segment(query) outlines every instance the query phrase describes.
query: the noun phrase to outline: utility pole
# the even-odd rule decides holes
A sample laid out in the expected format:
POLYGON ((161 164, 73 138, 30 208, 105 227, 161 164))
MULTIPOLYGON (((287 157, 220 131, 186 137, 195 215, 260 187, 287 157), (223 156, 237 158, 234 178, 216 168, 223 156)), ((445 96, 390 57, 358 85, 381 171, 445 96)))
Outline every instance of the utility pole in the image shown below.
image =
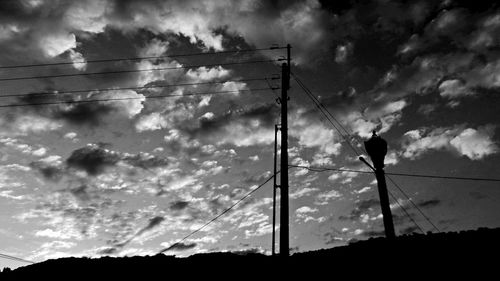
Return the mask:
POLYGON ((287 46, 287 63, 282 63, 282 69, 281 102, 281 162, 280 185, 280 256, 285 257, 289 257, 289 197, 288 174, 288 130, 287 117, 288 91, 290 83, 290 60, 291 47, 289 43, 287 46))
MULTIPOLYGON (((276 242, 275 241, 276 219, 276 190, 279 186, 277 184, 277 179, 275 175, 273 178, 273 204, 272 225, 272 256, 275 256, 276 252, 275 247, 276 242)), ((275 126, 275 132, 274 153, 274 175, 278 174, 277 173, 277 138, 279 129, 279 125, 277 123, 275 126)))
POLYGON ((378 188, 382 212, 386 238, 392 240, 396 238, 395 232, 389 200, 385 177, 384 166, 384 159, 387 152, 387 142, 379 136, 378 136, 374 130, 372 137, 369 140, 364 142, 366 150, 370 157, 372 161, 374 168, 369 165, 363 157, 360 157, 361 162, 362 161, 373 169, 374 169, 378 185, 378 188))

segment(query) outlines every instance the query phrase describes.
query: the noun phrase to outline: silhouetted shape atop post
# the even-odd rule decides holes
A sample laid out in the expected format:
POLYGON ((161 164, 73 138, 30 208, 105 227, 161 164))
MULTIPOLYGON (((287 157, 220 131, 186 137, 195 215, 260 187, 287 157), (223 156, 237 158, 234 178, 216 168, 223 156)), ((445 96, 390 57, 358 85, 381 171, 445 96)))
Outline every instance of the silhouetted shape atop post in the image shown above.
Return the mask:
POLYGON ((385 179, 384 164, 384 159, 387 153, 387 142, 379 136, 378 136, 374 130, 372 137, 369 140, 364 142, 366 150, 370 157, 375 168, 375 172, 378 185, 379 194, 382 212, 385 231, 386 237, 389 239, 393 239, 396 237, 394 227, 389 201, 387 188, 385 179))

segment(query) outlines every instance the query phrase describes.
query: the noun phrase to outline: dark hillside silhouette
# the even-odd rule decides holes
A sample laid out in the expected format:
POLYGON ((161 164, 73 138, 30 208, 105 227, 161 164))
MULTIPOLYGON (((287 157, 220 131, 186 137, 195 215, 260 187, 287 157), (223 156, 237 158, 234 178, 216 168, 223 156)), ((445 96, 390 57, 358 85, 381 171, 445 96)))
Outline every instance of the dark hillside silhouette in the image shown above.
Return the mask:
POLYGON ((402 279, 418 277, 430 279, 438 275, 443 277, 488 276, 492 281, 498 273, 500 242, 500 229, 488 229, 483 228, 473 231, 464 231, 457 233, 423 234, 415 234, 398 237, 394 242, 383 238, 374 238, 364 241, 359 241, 346 246, 295 254, 287 259, 251 253, 215 253, 199 254, 184 258, 162 255, 119 258, 105 257, 97 259, 81 258, 66 258, 52 260, 11 270, 5 269, 0 275, 0 280, 67 280, 75 278, 85 280, 105 279, 120 280, 144 280, 152 278, 166 280, 202 278, 217 279, 279 278, 283 272, 295 279, 309 279, 315 277, 334 279, 341 276, 352 277, 368 276, 378 279, 385 275, 390 279, 402 279))

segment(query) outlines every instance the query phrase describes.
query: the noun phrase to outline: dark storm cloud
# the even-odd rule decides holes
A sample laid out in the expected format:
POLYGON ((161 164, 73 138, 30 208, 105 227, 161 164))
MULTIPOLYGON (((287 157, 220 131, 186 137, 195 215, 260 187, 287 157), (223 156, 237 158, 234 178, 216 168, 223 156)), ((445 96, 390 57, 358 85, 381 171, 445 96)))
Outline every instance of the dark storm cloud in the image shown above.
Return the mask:
MULTIPOLYGON (((18 99, 20 104, 26 104, 25 108, 28 108, 32 111, 42 116, 57 120, 65 121, 66 123, 79 126, 83 126, 96 127, 102 125, 106 117, 124 109, 115 103, 107 102, 74 103, 81 100, 88 99, 99 100, 98 94, 88 98, 88 95, 77 96, 51 95, 45 95, 38 93, 32 93, 18 99), (43 106, 43 104, 57 102, 58 104, 47 106, 43 106)), ((55 93, 52 91, 46 91, 46 93, 55 93)))
POLYGON ((94 176, 103 173, 106 168, 113 166, 122 159, 119 154, 115 152, 96 146, 87 146, 73 151, 71 155, 66 160, 66 164, 71 168, 75 168, 86 171, 90 175, 94 176))
POLYGON ((419 228, 416 226, 409 226, 401 230, 400 231, 401 235, 407 235, 412 234, 417 232, 421 232, 419 228))
POLYGON ((443 202, 439 199, 429 199, 431 200, 427 200, 419 202, 416 204, 420 207, 425 207, 429 208, 431 207, 435 207, 441 204, 443 202))
POLYGON ((149 220, 148 225, 144 227, 144 228, 137 232, 136 237, 141 235, 157 227, 158 226, 165 220, 164 217, 158 216, 155 217, 149 220))
POLYGON ((373 199, 361 200, 360 201, 355 203, 355 207, 348 216, 340 216, 339 219, 342 220, 355 220, 359 219, 362 214, 378 206, 380 206, 380 201, 377 199, 375 199, 371 198, 373 199))
POLYGON ((71 194, 72 194, 77 198, 83 201, 87 201, 90 200, 90 196, 87 190, 89 188, 88 185, 84 184, 81 185, 75 188, 73 188, 69 190, 71 194))
POLYGON ((383 230, 368 230, 370 231, 366 231, 362 233, 363 236, 368 237, 376 237, 385 236, 385 231, 383 230))
POLYGON ((110 104, 92 103, 81 103, 72 106, 68 109, 59 110, 52 113, 55 119, 60 119, 66 121, 71 124, 78 125, 82 125, 97 126, 101 124, 105 116, 111 113, 117 109, 110 104))
POLYGON ((140 153, 136 154, 126 154, 122 157, 122 161, 124 161, 129 164, 136 167, 142 168, 147 170, 147 169, 164 166, 168 165, 168 160, 164 158, 158 157, 145 153, 140 153))
POLYGON ((85 171, 90 175, 95 176, 103 173, 107 168, 116 166, 118 162, 122 161, 132 166, 148 170, 148 169, 167 165, 168 161, 166 159, 145 153, 132 154, 113 151, 105 148, 99 145, 88 145, 88 146, 75 150, 71 154, 66 160, 66 163, 69 168, 74 168, 85 171))
POLYGON ((198 245, 195 243, 188 243, 178 242, 180 243, 175 243, 172 245, 160 251, 160 253, 163 253, 169 251, 183 251, 195 248, 198 245))
POLYGON ((170 204, 169 209, 173 211, 177 211, 185 209, 189 204, 189 202, 183 201, 175 201, 170 204))
POLYGON ((36 170, 41 173, 43 177, 51 181, 57 182, 58 181, 64 176, 64 168, 59 165, 55 165, 48 163, 40 161, 36 161, 31 163, 30 162, 30 167, 36 170))
MULTIPOLYGON (((165 219, 164 217, 160 216, 155 216, 149 220, 148 224, 126 240, 119 243, 117 239, 107 242, 113 245, 112 246, 101 250, 98 253, 102 255, 116 254, 117 253, 131 242, 136 238, 158 227, 165 219)), ((130 230, 126 230, 124 234, 130 233, 130 230)), ((121 216, 115 216, 118 220, 118 218, 123 219, 121 216)))
POLYGON ((203 136, 217 133, 224 128, 234 122, 240 122, 247 124, 254 120, 260 121, 260 126, 269 128, 274 126, 275 121, 278 115, 277 105, 273 103, 269 103, 263 104, 254 105, 248 108, 232 109, 212 119, 200 119, 197 127, 193 128, 183 128, 190 136, 203 136))

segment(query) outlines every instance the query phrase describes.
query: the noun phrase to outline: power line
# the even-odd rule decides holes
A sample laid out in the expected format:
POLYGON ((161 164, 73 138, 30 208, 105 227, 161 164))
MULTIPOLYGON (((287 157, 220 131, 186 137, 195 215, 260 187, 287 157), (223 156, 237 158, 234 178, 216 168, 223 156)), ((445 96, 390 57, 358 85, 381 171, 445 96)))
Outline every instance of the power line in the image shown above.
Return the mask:
MULTIPOLYGON (((342 126, 333 116, 319 101, 305 85, 300 80, 294 73, 291 73, 297 83, 311 100, 312 100, 316 107, 326 118, 329 122, 342 137, 348 146, 352 149, 354 153, 358 156, 360 155, 358 152, 343 133, 341 131, 333 122, 330 117, 333 117, 333 121, 334 119, 341 128, 342 126)), ((345 129, 344 127, 344 131, 346 131, 345 129)))
POLYGON ((371 174, 374 172, 370 171, 356 170, 351 169, 337 168, 330 168, 324 167, 326 168, 318 167, 313 167, 297 165, 289 165, 289 167, 299 168, 303 168, 314 172, 336 171, 341 172, 347 172, 362 173, 371 174))
MULTIPOLYGON (((296 165, 288 165, 289 167, 302 168, 312 171, 317 172, 333 171, 342 172, 368 173, 371 174, 374 172, 370 171, 364 171, 348 169, 336 168, 317 168, 304 166, 296 165)), ((388 192, 409 218, 422 232, 423 233, 425 233, 422 229, 409 214, 388 189, 388 192)))
POLYGON ((48 102, 32 103, 14 104, 0 105, 0 108, 14 107, 35 106, 53 105, 62 104, 70 104, 87 103, 98 102, 117 101, 130 100, 147 99, 160 98, 177 97, 192 96, 205 95, 226 94, 244 92, 251 92, 268 91, 270 88, 258 88, 254 89, 249 89, 226 91, 201 92, 188 93, 182 94, 160 95, 154 95, 139 97, 117 98, 100 99, 84 100, 74 100, 64 101, 48 102))
POLYGON ((412 217, 404 207, 399 202, 395 196, 388 190, 387 190, 389 194, 400 208, 402 209, 405 214, 413 223, 424 235, 425 233, 425 232, 420 226, 412 217))
POLYGON ((305 89, 311 96, 319 106, 320 107, 330 116, 345 133, 348 136, 352 138, 352 135, 348 131, 342 124, 342 123, 338 121, 335 117, 326 107, 312 92, 293 72, 292 74, 298 83, 302 85, 305 89))
POLYGON ((500 179, 492 178, 487 178, 467 177, 446 176, 434 175, 413 174, 401 173, 385 173, 388 175, 400 176, 411 177, 427 178, 444 179, 458 180, 479 181, 483 181, 500 182, 500 179))
MULTIPOLYGON (((429 178, 445 179, 460 180, 481 181, 485 181, 500 182, 500 179, 492 178, 487 178, 465 177, 443 176, 435 175, 413 174, 404 173, 400 173, 386 172, 385 175, 400 176, 410 177, 429 178)), ((339 168, 323 167, 312 167, 296 165, 288 165, 291 167, 308 169, 308 170, 316 172, 333 171, 345 172, 364 173, 371 174, 374 172, 370 171, 339 168)))
POLYGON ((430 220, 430 218, 425 215, 421 210, 406 193, 390 176, 387 176, 387 177, 396 187, 409 201, 419 212, 434 229, 439 233, 441 232, 437 226, 430 220))
POLYGON ((108 74, 131 73, 146 72, 153 71, 174 70, 190 68, 207 67, 223 66, 238 65, 250 64, 263 63, 275 62, 282 61, 282 59, 275 59, 273 60, 255 60, 235 62, 214 64, 183 65, 179 66, 172 67, 168 67, 152 68, 145 69, 125 70, 104 71, 96 72, 77 73, 65 74, 51 75, 31 76, 15 77, 7 78, 0 78, 0 82, 7 81, 17 81, 22 80, 41 79, 52 78, 73 77, 78 76, 101 75, 108 74))
POLYGON ((56 95, 74 94, 81 93, 85 93, 95 91, 109 91, 132 90, 143 90, 159 88, 167 88, 174 87, 191 86, 204 85, 219 84, 223 84, 227 82, 241 82, 264 81, 268 78, 250 78, 248 79, 233 80, 217 81, 205 82, 189 83, 185 83, 162 85, 154 85, 138 87, 122 87, 108 88, 86 89, 75 90, 63 91, 59 91, 55 90, 52 92, 38 92, 22 94, 12 94, 0 95, 0 98, 13 97, 33 96, 56 95))
POLYGON ((5 254, 0 253, 0 258, 10 259, 11 260, 23 262, 28 263, 34 264, 35 262, 23 259, 13 256, 5 254))
POLYGON ((162 253, 167 251, 173 248, 181 243, 190 237, 203 229, 222 216, 228 212, 245 199, 258 190, 262 187, 277 175, 281 171, 278 171, 267 179, 261 184, 260 185, 249 192, 235 203, 215 217, 206 223, 202 226, 185 236, 177 242, 168 247, 167 247, 163 249, 158 253, 162 253))
MULTIPOLYGON (((348 136, 350 136, 349 132, 345 129, 342 125, 328 110, 312 93, 300 80, 296 75, 292 73, 295 80, 304 91, 309 97, 316 105, 319 110, 325 115, 332 125, 344 139, 345 141, 357 156, 361 156, 350 142, 337 127, 333 123, 330 119, 329 116, 341 127, 348 136), (328 116, 326 113, 324 112, 328 112, 328 116)), ((424 217, 427 221, 437 229, 427 216, 425 216, 421 210, 414 203, 413 205, 424 217)), ((405 212, 410 218, 413 222, 413 218, 405 211, 405 212)), ((401 189, 399 190, 409 198, 401 189)), ((414 223, 419 227, 418 224, 414 223)), ((411 199, 409 199, 412 203, 411 199)))
POLYGON ((79 64, 96 63, 108 62, 123 61, 135 61, 157 59, 171 58, 186 57, 195 56, 214 55, 236 53, 246 53, 262 51, 266 51, 282 49, 286 49, 286 47, 282 47, 276 46, 277 47, 263 48, 249 49, 233 50, 213 52, 201 52, 195 53, 177 54, 158 56, 131 57, 127 58, 101 59, 71 62, 46 63, 36 64, 15 65, 5 66, 0 66, 0 69, 13 69, 17 68, 40 67, 50 66, 69 65, 79 64))

